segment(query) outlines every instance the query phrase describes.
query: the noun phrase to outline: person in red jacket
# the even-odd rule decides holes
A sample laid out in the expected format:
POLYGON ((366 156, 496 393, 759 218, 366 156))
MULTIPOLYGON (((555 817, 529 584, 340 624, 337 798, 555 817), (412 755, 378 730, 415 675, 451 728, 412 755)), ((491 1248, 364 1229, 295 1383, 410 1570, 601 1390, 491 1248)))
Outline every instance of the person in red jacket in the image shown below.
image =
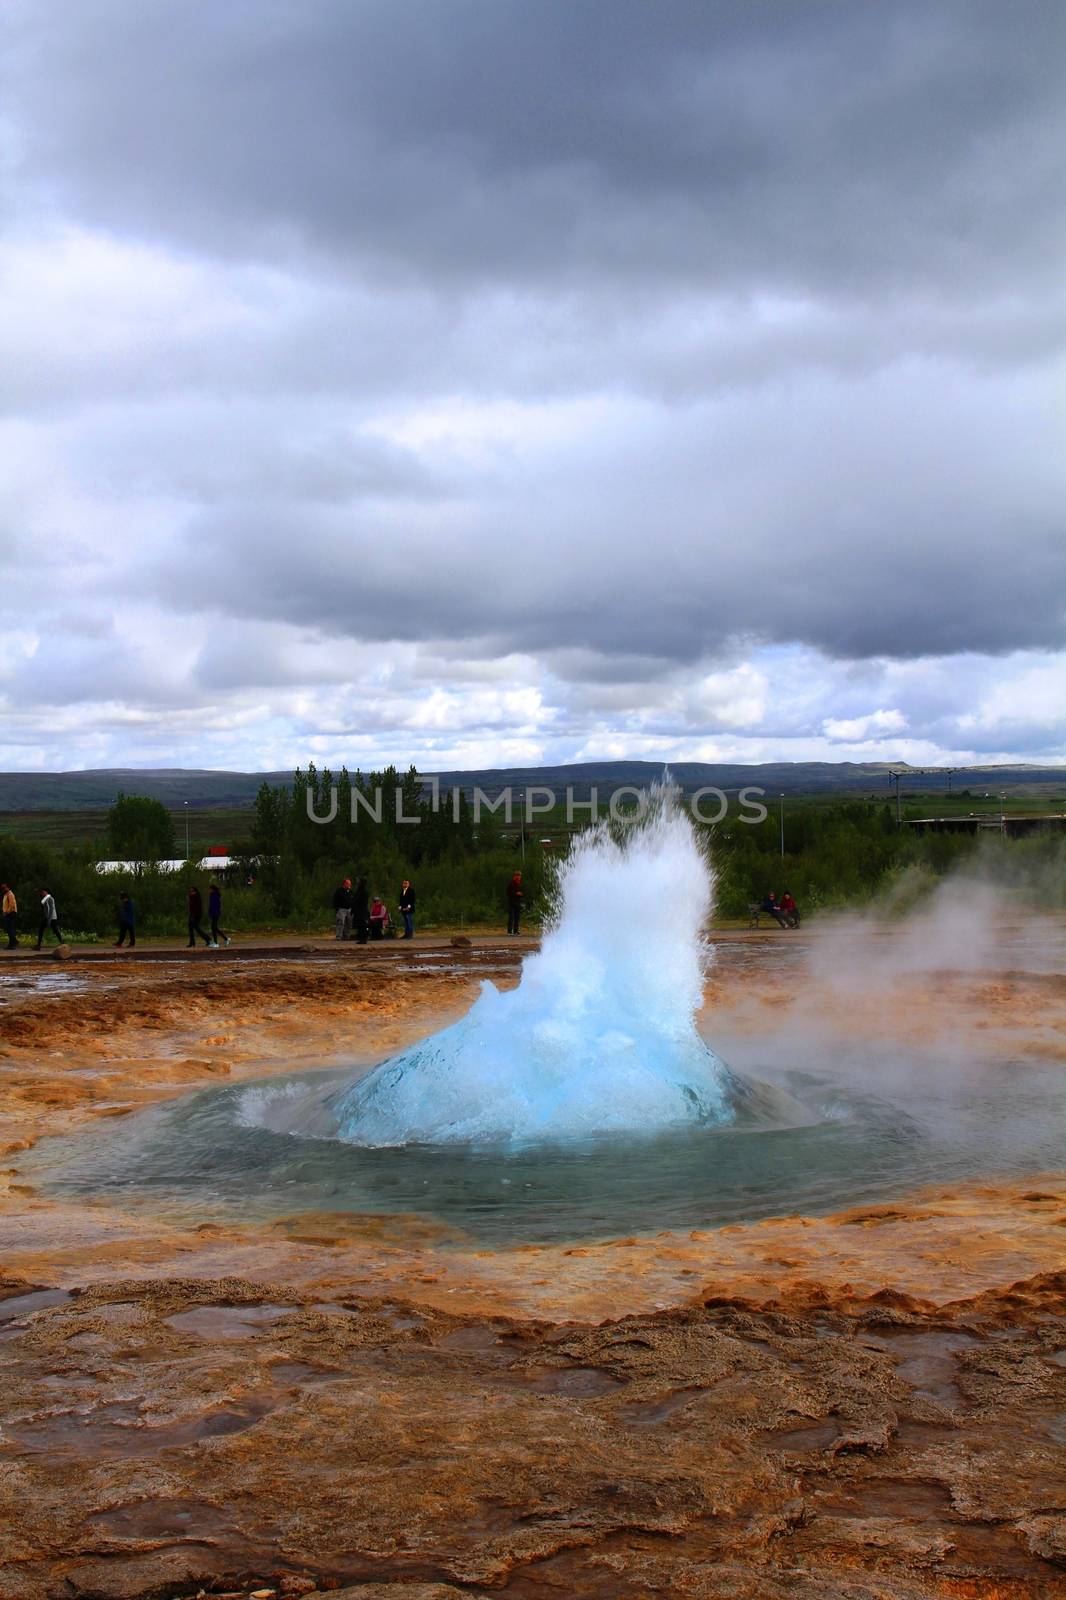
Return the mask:
POLYGON ((374 895, 369 911, 370 938, 374 940, 382 939, 390 922, 389 914, 386 906, 380 895, 374 895))
POLYGON ((796 903, 790 892, 785 889, 779 903, 779 909, 785 917, 789 927, 798 928, 800 924, 800 917, 796 903))
POLYGON ((199 887, 190 884, 187 895, 188 903, 188 943, 187 948, 195 948, 197 934, 201 938, 206 946, 210 946, 212 940, 202 927, 203 909, 202 896, 199 887))

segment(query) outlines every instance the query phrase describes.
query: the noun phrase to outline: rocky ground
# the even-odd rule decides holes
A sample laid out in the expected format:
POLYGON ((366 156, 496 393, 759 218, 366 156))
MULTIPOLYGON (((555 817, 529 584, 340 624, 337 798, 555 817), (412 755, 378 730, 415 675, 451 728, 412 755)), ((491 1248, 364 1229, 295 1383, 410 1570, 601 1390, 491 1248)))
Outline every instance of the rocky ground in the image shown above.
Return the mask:
MULTIPOLYGON (((1 1600, 332 1592, 366 1600, 443 1600, 444 1596, 865 1600, 1066 1595, 1066 1183, 1053 1173, 927 1192, 829 1218, 795 1217, 723 1230, 487 1251, 412 1219, 305 1215, 239 1228, 48 1200, 19 1161, 42 1134, 88 1128, 201 1084, 386 1053, 468 1005, 482 974, 513 982, 515 951, 490 947, 415 955, 331 951, 257 961, 23 964, 0 976, 0 1147, 6 1151, 0 1209, 0 1590, 1 1600)), ((1066 980, 1022 938, 1006 962, 875 960, 863 981, 842 986, 829 940, 770 936, 724 942, 707 994, 716 1033, 768 1040, 833 1027, 962 1032, 973 1049, 1066 1059, 1066 980)))

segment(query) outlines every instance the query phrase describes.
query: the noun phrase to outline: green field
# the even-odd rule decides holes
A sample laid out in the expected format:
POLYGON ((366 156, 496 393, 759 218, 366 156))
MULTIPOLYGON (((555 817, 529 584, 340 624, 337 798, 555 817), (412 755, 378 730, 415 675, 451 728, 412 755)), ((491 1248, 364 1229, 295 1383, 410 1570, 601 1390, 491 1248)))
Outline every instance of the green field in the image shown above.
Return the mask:
MULTIPOLYGON (((106 809, 77 809, 68 811, 44 810, 0 812, 0 833, 55 849, 85 849, 88 853, 106 855, 106 809)), ((253 814, 252 806, 230 807, 171 810, 178 856, 185 856, 186 826, 188 821, 189 856, 203 856, 211 846, 224 845, 228 847, 247 839, 253 814)))

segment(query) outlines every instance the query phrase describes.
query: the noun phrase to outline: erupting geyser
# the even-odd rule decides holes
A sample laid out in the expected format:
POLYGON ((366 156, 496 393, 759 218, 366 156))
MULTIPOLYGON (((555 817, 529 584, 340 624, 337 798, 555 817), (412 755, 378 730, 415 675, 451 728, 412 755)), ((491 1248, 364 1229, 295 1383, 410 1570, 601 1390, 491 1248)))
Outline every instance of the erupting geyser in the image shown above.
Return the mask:
MULTIPOLYGON (((518 988, 504 993, 487 981, 477 1002, 461 1021, 388 1060, 354 1083, 335 1088, 315 1105, 290 1105, 286 1119, 289 1129, 368 1146, 525 1141, 731 1123, 760 1093, 739 1079, 705 1045, 695 1027, 705 955, 701 931, 712 901, 712 874, 689 819, 666 791, 655 791, 644 818, 620 832, 603 823, 580 836, 559 875, 555 915, 539 951, 526 959, 518 988)), ((269 1121, 278 1127, 278 1105, 269 1121)))

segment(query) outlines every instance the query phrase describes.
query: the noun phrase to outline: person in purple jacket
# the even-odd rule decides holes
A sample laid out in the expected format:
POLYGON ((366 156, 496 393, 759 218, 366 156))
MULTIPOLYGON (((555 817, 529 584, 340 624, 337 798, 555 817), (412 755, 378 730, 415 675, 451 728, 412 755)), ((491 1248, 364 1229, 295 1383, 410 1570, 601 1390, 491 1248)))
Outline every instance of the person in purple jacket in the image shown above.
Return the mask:
POLYGON ((218 948, 220 935, 226 947, 231 943, 230 937, 220 925, 220 921, 222 909, 222 897, 220 888, 217 883, 211 883, 209 893, 208 912, 211 928, 211 940, 213 948, 218 948))

